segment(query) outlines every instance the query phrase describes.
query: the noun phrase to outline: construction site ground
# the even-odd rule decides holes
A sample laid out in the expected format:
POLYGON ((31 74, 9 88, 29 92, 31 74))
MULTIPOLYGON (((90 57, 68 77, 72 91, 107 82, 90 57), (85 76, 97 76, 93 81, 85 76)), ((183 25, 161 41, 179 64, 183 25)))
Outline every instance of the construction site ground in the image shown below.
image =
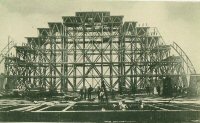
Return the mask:
POLYGON ((64 121, 69 122, 73 121, 74 122, 97 122, 95 121, 102 122, 162 122, 160 123, 167 122, 181 122, 185 123, 196 122, 200 122, 200 97, 183 97, 179 96, 170 98, 166 98, 160 97, 156 95, 136 95, 133 97, 128 97, 118 96, 113 100, 109 99, 108 103, 106 102, 101 102, 96 98, 92 101, 83 100, 79 101, 55 100, 48 101, 42 100, 35 100, 30 101, 21 99, 14 98, 10 99, 8 98, 0 99, 0 121, 21 121, 25 122, 36 121, 58 121, 62 122, 64 121), (119 105, 121 101, 128 107, 121 109, 119 105))

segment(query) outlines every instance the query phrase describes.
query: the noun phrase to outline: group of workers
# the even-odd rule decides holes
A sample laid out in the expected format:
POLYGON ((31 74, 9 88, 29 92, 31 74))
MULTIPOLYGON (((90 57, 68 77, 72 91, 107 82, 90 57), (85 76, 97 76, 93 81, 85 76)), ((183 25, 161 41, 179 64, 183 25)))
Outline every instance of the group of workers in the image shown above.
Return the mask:
MULTIPOLYGON (((93 95, 97 95, 99 101, 104 102, 108 100, 107 97, 106 88, 105 90, 105 86, 103 83, 101 87, 99 85, 96 89, 92 88, 91 84, 87 89, 84 85, 80 90, 80 99, 82 100, 86 100, 86 99, 90 100, 90 101, 95 99, 94 97, 92 100, 92 93, 96 93, 93 95)), ((155 89, 156 90, 158 95, 160 96, 162 94, 160 93, 165 94, 164 92, 166 91, 170 93, 172 94, 170 95, 182 95, 187 94, 187 89, 184 85, 182 86, 177 86, 176 83, 173 87, 172 85, 171 87, 166 89, 164 88, 161 89, 161 86, 159 85, 156 86, 155 89)), ((145 89, 146 89, 146 92, 149 96, 152 92, 152 90, 150 86, 148 84, 145 89)))
MULTIPOLYGON (((149 86, 151 85, 148 85, 145 87, 147 95, 151 95, 152 91, 151 87, 149 86)), ((157 92, 157 93, 160 97, 161 92, 161 88, 160 85, 157 85, 155 88, 157 92)))
POLYGON ((83 99, 86 100, 86 96, 88 95, 88 100, 92 101, 93 100, 96 98, 94 98, 92 99, 92 92, 96 92, 96 94, 93 95, 96 95, 97 94, 98 100, 102 102, 107 101, 108 103, 108 98, 105 85, 104 81, 101 82, 101 88, 99 85, 95 91, 91 86, 91 84, 87 90, 85 86, 83 86, 80 90, 80 97, 82 101, 83 99))
POLYGON ((177 95, 184 95, 188 93, 188 89, 185 85, 181 86, 177 86, 176 83, 172 88, 173 93, 175 93, 177 95))
POLYGON ((92 94, 93 92, 96 93, 99 101, 104 102, 105 100, 105 93, 104 88, 99 86, 94 90, 91 86, 91 84, 88 89, 84 86, 80 89, 80 96, 81 100, 87 100, 85 99, 92 100, 95 98, 92 99, 92 94))
MULTIPOLYGON (((185 85, 181 86, 177 86, 175 83, 175 85, 170 87, 169 89, 169 87, 165 89, 166 88, 162 88, 162 89, 161 91, 161 87, 162 86, 158 85, 155 87, 156 91, 159 96, 162 95, 160 94, 165 92, 163 91, 167 91, 172 94, 177 95, 184 95, 188 93, 188 90, 186 86, 185 85)), ((150 86, 148 84, 145 89, 146 89, 147 96, 148 94, 149 96, 152 92, 153 94, 153 92, 150 86)))
POLYGON ((91 97, 93 89, 91 86, 91 84, 88 89, 84 86, 80 89, 80 93, 81 97, 80 96, 81 100, 84 99, 85 99, 85 101, 87 96, 89 101, 90 99, 91 101, 91 97))

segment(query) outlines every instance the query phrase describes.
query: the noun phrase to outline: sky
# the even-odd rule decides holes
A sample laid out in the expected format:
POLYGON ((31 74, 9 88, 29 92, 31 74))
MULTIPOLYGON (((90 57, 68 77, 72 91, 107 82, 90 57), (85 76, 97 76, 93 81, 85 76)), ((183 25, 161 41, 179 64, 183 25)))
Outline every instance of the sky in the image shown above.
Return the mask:
POLYGON ((146 24, 152 27, 158 27, 159 30, 164 39, 167 44, 171 44, 172 42, 176 42, 186 53, 189 57, 194 65, 198 73, 200 73, 200 42, 199 38, 200 34, 200 2, 144 2, 119 0, 115 1, 109 0, 78 0, 80 1, 74 0, 0 0, 0 51, 6 46, 8 39, 9 35, 18 45, 22 45, 22 42, 26 42, 25 37, 37 36, 37 28, 44 27, 48 27, 47 22, 62 22, 62 16, 71 16, 75 15, 75 12, 82 11, 110 11, 111 15, 123 15, 125 21, 136 21, 141 24, 146 24))

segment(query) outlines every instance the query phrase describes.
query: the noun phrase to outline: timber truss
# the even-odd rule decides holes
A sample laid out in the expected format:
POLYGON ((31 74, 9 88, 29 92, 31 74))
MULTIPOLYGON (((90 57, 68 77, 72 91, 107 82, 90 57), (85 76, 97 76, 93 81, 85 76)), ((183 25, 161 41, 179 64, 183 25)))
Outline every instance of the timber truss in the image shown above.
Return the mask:
POLYGON ((169 77, 173 79, 175 84, 188 86, 189 82, 187 78, 187 74, 196 74, 195 70, 191 62, 180 47, 176 44, 172 45, 166 45, 156 27, 138 26, 137 22, 123 22, 123 16, 111 16, 109 12, 76 12, 76 16, 62 16, 63 22, 48 22, 49 28, 38 28, 39 33, 38 37, 27 37, 27 43, 21 46, 15 46, 16 50, 16 56, 6 57, 5 68, 8 84, 10 88, 15 88, 28 90, 32 88, 40 88, 46 90, 58 90, 63 92, 70 91, 76 91, 82 87, 91 85, 94 87, 101 86, 101 82, 104 81, 107 89, 111 90, 114 89, 122 90, 123 87, 131 89, 143 88, 147 85, 157 86, 165 77, 169 77), (175 50, 177 54, 171 54, 171 50, 175 50))

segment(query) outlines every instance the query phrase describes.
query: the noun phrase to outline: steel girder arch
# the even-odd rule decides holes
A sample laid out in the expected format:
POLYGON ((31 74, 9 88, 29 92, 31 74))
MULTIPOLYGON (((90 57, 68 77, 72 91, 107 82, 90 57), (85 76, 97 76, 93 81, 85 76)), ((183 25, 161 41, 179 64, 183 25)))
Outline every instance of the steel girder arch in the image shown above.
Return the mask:
POLYGON ((187 86, 188 84, 186 80, 186 78, 183 67, 183 63, 180 57, 181 56, 172 56, 168 57, 169 58, 163 60, 157 64, 152 66, 153 71, 160 73, 157 76, 160 78, 158 79, 163 79, 167 77, 171 78, 173 81, 172 85, 175 86, 173 85, 179 86, 183 86, 183 85, 187 86))
POLYGON ((177 43, 173 42, 173 44, 171 46, 172 48, 175 52, 176 53, 180 56, 183 62, 182 69, 183 69, 182 78, 185 79, 186 83, 187 82, 186 86, 187 85, 186 87, 189 87, 189 90, 190 94, 195 94, 196 96, 197 92, 198 88, 199 88, 198 85, 198 80, 196 76, 197 74, 193 64, 187 55, 183 50, 177 43))

